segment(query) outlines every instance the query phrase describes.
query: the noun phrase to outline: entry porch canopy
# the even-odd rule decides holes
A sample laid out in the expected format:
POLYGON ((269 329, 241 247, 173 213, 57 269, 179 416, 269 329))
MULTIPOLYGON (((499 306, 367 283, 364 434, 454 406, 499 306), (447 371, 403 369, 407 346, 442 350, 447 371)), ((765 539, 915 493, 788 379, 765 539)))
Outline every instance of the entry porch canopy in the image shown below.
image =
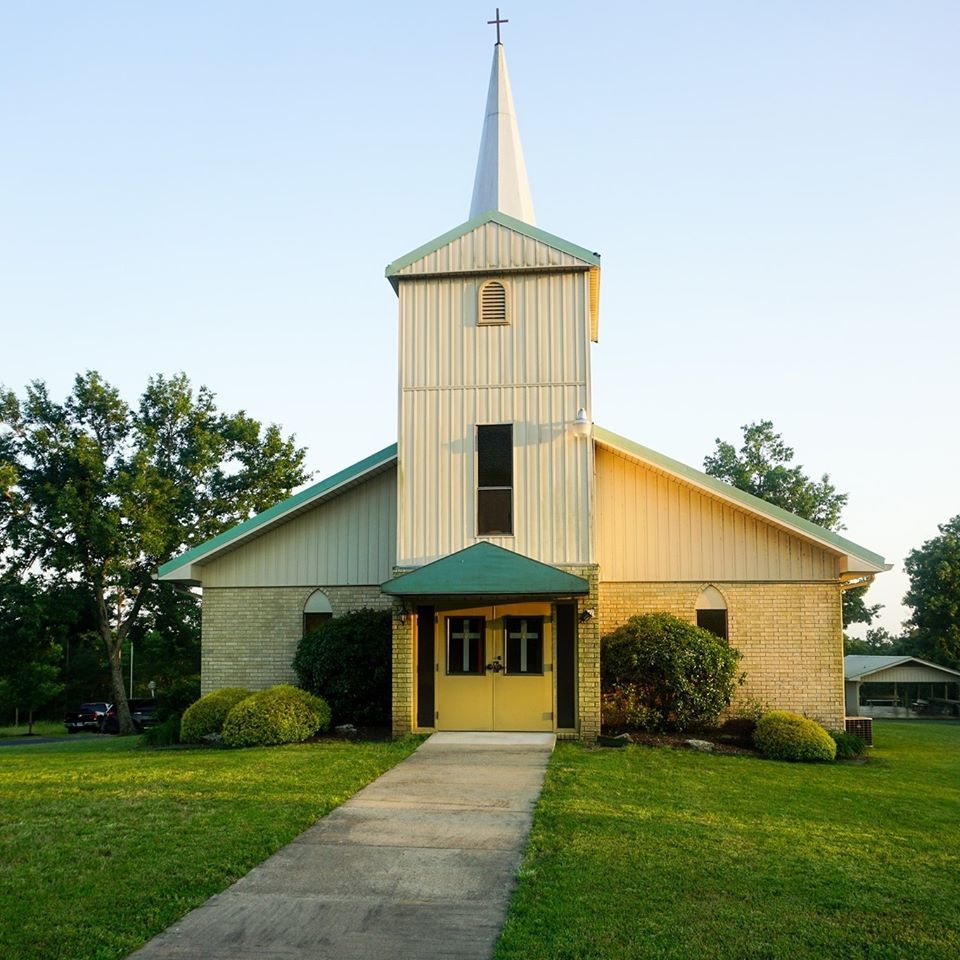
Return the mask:
POLYGON ((482 540, 469 547, 380 584, 384 594, 401 598, 413 597, 448 598, 503 598, 507 597, 537 599, 583 596, 589 593, 589 582, 583 578, 482 540))

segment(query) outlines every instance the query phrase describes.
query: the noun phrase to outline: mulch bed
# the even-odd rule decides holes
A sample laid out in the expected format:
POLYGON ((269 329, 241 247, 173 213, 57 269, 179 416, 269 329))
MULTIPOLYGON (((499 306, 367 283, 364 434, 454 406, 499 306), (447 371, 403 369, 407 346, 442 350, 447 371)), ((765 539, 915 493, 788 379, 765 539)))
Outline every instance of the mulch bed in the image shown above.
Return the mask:
MULTIPOLYGON (((674 733, 653 733, 642 731, 625 731, 632 743, 647 746, 666 747, 674 749, 687 750, 691 749, 685 742, 692 739, 709 741, 713 746, 712 752, 720 754, 755 756, 761 756, 757 750, 719 737, 717 733, 713 731, 687 732, 682 734, 674 733)), ((603 736, 619 736, 621 731, 605 731, 603 736)))

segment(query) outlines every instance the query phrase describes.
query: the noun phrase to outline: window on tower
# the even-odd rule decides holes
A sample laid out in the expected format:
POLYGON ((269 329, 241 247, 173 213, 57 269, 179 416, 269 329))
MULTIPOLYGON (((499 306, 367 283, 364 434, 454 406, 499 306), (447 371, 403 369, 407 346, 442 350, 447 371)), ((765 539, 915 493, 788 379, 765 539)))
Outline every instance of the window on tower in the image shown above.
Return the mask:
POLYGON ((477 428, 477 536, 511 535, 513 531, 512 512, 513 478, 513 457, 512 424, 477 425, 477 428))

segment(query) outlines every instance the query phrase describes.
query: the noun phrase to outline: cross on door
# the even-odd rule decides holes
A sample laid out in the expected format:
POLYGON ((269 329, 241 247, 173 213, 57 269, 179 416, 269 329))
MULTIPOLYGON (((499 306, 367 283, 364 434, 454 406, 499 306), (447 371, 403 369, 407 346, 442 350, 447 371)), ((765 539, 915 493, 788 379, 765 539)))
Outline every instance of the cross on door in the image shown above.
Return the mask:
POLYGON ((479 631, 474 631, 470 629, 471 622, 468 618, 463 621, 463 629, 459 631, 455 630, 450 631, 452 639, 458 640, 462 641, 462 669, 463 673, 468 673, 472 672, 471 652, 472 648, 471 641, 476 640, 479 647, 479 642, 481 635, 479 631))
POLYGON ((524 673, 528 672, 528 668, 530 645, 531 641, 539 642, 540 638, 539 633, 536 629, 532 633, 528 629, 526 619, 521 619, 519 630, 509 632, 508 639, 520 640, 520 672, 524 673))

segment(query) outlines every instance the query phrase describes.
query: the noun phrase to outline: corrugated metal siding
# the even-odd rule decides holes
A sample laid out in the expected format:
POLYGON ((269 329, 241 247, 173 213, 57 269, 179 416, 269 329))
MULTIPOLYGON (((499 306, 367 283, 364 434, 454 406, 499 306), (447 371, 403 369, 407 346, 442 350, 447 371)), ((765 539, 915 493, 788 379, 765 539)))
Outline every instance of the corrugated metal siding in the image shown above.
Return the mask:
POLYGON ((476 326, 480 279, 458 277, 400 284, 399 564, 414 567, 476 543, 474 444, 477 423, 514 423, 514 536, 489 540, 548 563, 592 563, 590 520, 592 505, 592 444, 573 437, 570 427, 579 407, 589 407, 588 275, 584 273, 504 275, 501 279, 509 288, 510 322, 503 326, 476 326))
POLYGON ((391 468, 211 562, 203 567, 203 584, 210 587, 343 585, 378 584, 390 578, 396 559, 396 468, 391 468))
POLYGON ((579 266, 585 263, 569 254, 496 223, 491 222, 483 225, 420 259, 399 271, 400 276, 446 272, 515 268, 528 268, 558 266, 579 266))
POLYGON ((597 486, 597 549, 602 581, 755 580, 759 581, 832 580, 839 576, 839 559, 824 550, 657 471, 634 462, 600 446, 596 452, 597 486))

